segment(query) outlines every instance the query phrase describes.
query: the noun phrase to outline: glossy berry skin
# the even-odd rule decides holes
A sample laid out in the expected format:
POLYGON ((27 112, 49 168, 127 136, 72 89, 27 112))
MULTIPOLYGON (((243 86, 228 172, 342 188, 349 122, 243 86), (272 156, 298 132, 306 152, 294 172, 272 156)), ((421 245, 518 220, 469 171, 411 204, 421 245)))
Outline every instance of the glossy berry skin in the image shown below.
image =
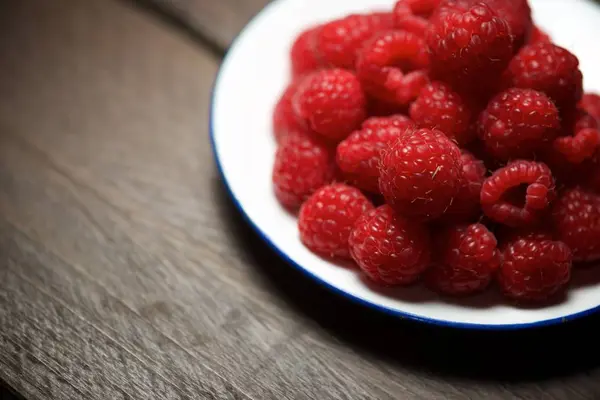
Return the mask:
POLYGON ((272 175, 275 194, 279 202, 288 209, 295 210, 316 190, 332 181, 334 177, 335 166, 333 153, 327 145, 313 135, 307 134, 290 135, 279 147, 276 152, 272 175))
POLYGON ((461 160, 462 170, 462 178, 460 187, 455 199, 441 218, 441 222, 450 223, 471 222, 477 220, 481 215, 481 207, 480 198, 481 190, 487 170, 485 164, 466 150, 462 150, 461 160))
POLYGON ((350 250, 352 257, 366 275, 373 281, 379 284, 390 285, 405 285, 416 281, 429 265, 431 254, 430 235, 425 225, 405 218, 395 213, 392 208, 387 205, 383 205, 363 215, 356 223, 349 239, 350 250))
POLYGON ((529 89, 511 88, 495 96, 489 103, 487 107, 481 114, 478 121, 478 134, 485 144, 487 151, 497 159, 505 161, 510 159, 531 158, 541 149, 549 143, 558 135, 560 127, 560 118, 558 110, 552 101, 543 93, 529 89))
POLYGON ((554 204, 552 212, 552 220, 556 237, 567 244, 572 249, 574 261, 595 261, 600 260, 600 195, 579 187, 573 187, 562 192, 554 204))
POLYGON ((318 57, 325 66, 336 68, 353 69, 355 65, 357 52, 362 46, 365 41, 369 39, 376 33, 393 27, 393 18, 391 13, 379 13, 356 14, 352 14, 340 19, 334 20, 324 24, 317 34, 316 43, 316 51, 318 57))
POLYGON ((538 162, 523 160, 516 160, 497 170, 488 178, 484 181, 481 192, 481 203, 485 215, 495 222, 513 227, 521 227, 537 222, 543 212, 548 209, 555 196, 555 183, 551 172, 547 165, 538 162), (526 185, 525 193, 521 193, 518 188, 526 185))
POLYGON ((432 220, 443 215, 452 204, 460 189, 462 178, 461 152, 457 146, 440 131, 427 129, 419 129, 401 136, 381 157, 379 188, 387 203, 391 205, 396 211, 408 217, 423 220, 432 220))
POLYGON ((292 100, 294 111, 297 117, 306 123, 315 132, 331 140, 338 141, 343 139, 360 125, 366 116, 366 100, 360 82, 354 74, 348 71, 339 69, 317 71, 307 76, 299 85, 297 91, 292 100))
POLYGON ((425 36, 429 27, 429 17, 440 3, 440 0, 398 0, 395 5, 393 10, 394 24, 395 29, 407 31, 425 38, 425 36))
POLYGON ((597 120, 600 121, 600 95, 593 93, 587 93, 583 95, 583 96, 579 104, 580 107, 597 120))
POLYGON ((531 35, 533 27, 531 11, 527 0, 484 0, 497 14, 498 16, 506 21, 510 28, 511 33, 514 37, 514 47, 516 51, 522 46, 531 35))
POLYGON ((543 30, 539 27, 537 26, 533 26, 531 33, 526 44, 530 45, 540 43, 551 43, 552 41, 551 37, 543 30))
POLYGON ((356 131, 351 134, 337 146, 337 165, 348 181, 358 188, 374 193, 379 193, 379 165, 382 151, 386 149, 409 129, 415 128, 414 122, 404 115, 396 115, 388 117, 373 117, 366 120, 362 125, 361 129, 356 131))
POLYGON ((497 281, 502 291, 507 297, 524 302, 543 302, 564 289, 570 279, 572 266, 572 253, 568 246, 561 241, 553 241, 550 235, 535 235, 527 234, 521 236, 517 235, 502 245, 503 262, 497 274, 497 281))
POLYGON ((424 69, 428 66, 429 61, 424 40, 416 34, 406 31, 391 30, 380 32, 367 41, 358 54, 356 67, 358 76, 361 81, 366 92, 371 96, 382 101, 402 106, 407 105, 417 97, 421 89, 428 81, 427 75, 424 69))
POLYGON ((474 133, 471 128, 471 112, 469 107, 459 94, 453 91, 451 87, 444 83, 440 82, 432 82, 423 88, 417 98, 410 107, 410 116, 419 127, 439 130, 461 145, 469 143, 474 137, 474 133))
POLYGON ((569 110, 574 108, 581 98, 583 93, 582 82, 582 75, 577 57, 565 49, 554 44, 541 42, 523 47, 512 60, 509 65, 506 74, 507 85, 511 87, 528 88, 543 92, 552 99, 559 109, 569 110))
POLYGON ((272 121, 273 130, 276 141, 279 145, 292 131, 294 133, 298 131, 306 131, 308 128, 296 115, 293 109, 292 100, 297 90, 300 81, 297 79, 289 83, 288 85, 281 94, 276 104, 273 112, 272 121))
POLYGON ((301 32, 293 43, 290 52, 290 56, 292 67, 292 75, 295 77, 299 77, 305 75, 318 69, 321 67, 321 63, 316 53, 316 38, 321 28, 320 26, 313 26, 301 32))
POLYGON ((481 291, 487 287, 492 280, 494 274, 498 268, 501 260, 495 236, 483 225, 478 223, 470 225, 454 225, 444 228, 434 237, 435 249, 434 263, 426 272, 426 281, 429 287, 441 293, 451 295, 466 295, 481 291))
POLYGON ((346 259, 350 258, 348 243, 350 233, 355 223, 360 216, 373 208, 371 202, 356 188, 340 183, 335 183, 319 189, 301 206, 298 222, 301 242, 311 251, 324 257, 346 259))
POLYGON ((462 92, 467 91, 478 91, 492 83, 499 77, 510 61, 513 53, 513 37, 506 21, 498 16, 490 7, 482 3, 477 3, 464 12, 449 12, 438 17, 432 24, 427 39, 431 57, 431 68, 433 77, 451 84, 462 92))

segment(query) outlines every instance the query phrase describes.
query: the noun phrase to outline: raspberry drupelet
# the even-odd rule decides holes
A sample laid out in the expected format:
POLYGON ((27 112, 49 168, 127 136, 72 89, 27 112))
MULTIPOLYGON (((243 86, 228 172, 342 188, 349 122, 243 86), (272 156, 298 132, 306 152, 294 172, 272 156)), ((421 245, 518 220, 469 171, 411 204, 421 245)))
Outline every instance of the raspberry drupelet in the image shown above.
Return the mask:
POLYGON ((293 43, 290 52, 290 56, 292 68, 292 74, 294 78, 299 77, 316 70, 321 67, 321 63, 316 53, 316 38, 321 26, 313 26, 301 32, 293 43))
POLYGON ((423 37, 425 36, 429 27, 429 18, 440 2, 440 0, 398 0, 395 4, 393 12, 394 22, 394 27, 399 30, 408 31, 423 37))

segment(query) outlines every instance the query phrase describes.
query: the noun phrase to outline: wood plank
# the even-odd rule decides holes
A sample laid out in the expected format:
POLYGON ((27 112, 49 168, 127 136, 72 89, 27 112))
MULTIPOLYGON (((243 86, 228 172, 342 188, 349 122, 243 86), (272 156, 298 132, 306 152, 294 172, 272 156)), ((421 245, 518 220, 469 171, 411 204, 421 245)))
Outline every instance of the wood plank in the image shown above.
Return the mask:
POLYGON ((203 35, 209 42, 222 49, 226 49, 231 43, 240 30, 245 26, 247 22, 272 0, 221 0, 217 1, 205 0, 137 0, 141 3, 151 4, 179 20, 190 28, 203 35))

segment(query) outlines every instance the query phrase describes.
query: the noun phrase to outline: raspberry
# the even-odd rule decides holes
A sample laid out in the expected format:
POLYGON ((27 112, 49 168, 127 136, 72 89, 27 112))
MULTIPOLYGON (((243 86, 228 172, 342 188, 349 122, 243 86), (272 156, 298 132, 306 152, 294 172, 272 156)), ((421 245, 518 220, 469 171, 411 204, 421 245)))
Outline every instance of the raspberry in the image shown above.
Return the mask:
POLYGON ((439 129, 451 139, 462 145, 466 144, 473 139, 473 133, 470 127, 471 113, 469 108, 460 96, 456 93, 447 85, 441 82, 432 82, 423 88, 420 93, 418 98, 413 102, 410 108, 410 116, 421 128, 439 129))
POLYGON ((429 27, 429 23, 428 18, 439 4, 440 0, 398 0, 396 3, 393 11, 394 23, 395 28, 399 30, 409 31, 418 35, 424 37, 429 27))
POLYGON ((316 42, 316 49, 322 63, 331 67, 350 69, 354 68, 356 60, 356 54, 365 41, 372 37, 375 33, 384 30, 393 28, 393 18, 391 13, 371 13, 369 14, 353 14, 324 24, 317 35, 316 42))
POLYGON ((272 120, 273 129, 276 141, 278 144, 282 142, 285 137, 287 137, 290 132, 305 131, 307 128, 294 113, 292 105, 292 100, 298 88, 299 82, 298 80, 293 80, 281 94, 274 108, 272 120))
POLYGON ((587 93, 583 95, 583 96, 579 104, 579 106, 592 116, 598 120, 600 120, 600 95, 593 93, 587 93))
POLYGON ((538 302, 546 300, 564 288, 570 279, 572 266, 572 255, 568 246, 560 241, 553 241, 550 235, 517 235, 511 240, 503 244, 503 262, 498 272, 498 282, 505 295, 516 300, 531 302, 538 302))
POLYGON ((430 18, 430 24, 438 24, 450 14, 453 13, 464 13, 468 11, 476 2, 476 0, 442 0, 439 4, 437 8, 434 9, 430 18))
POLYGON ((312 130, 330 139, 340 140, 346 137, 349 133, 357 128, 366 117, 366 100, 360 83, 354 74, 348 71, 339 69, 317 71, 304 79, 300 84, 292 100, 295 113, 300 118, 308 122, 312 130))
POLYGON ((513 53, 513 39, 506 21, 498 17, 490 7, 482 3, 478 3, 465 12, 449 12, 441 15, 433 21, 427 39, 431 56, 431 68, 433 76, 463 90, 467 88, 478 91, 482 90, 495 81, 509 63, 513 53))
POLYGON ((358 54, 357 66, 357 73, 367 93, 373 97, 386 102, 401 105, 406 105, 416 98, 421 88, 426 84, 428 79, 426 73, 423 69, 428 66, 428 58, 426 48, 423 39, 412 33, 405 31, 384 31, 373 36, 364 46, 358 54))
POLYGON ((551 172, 547 165, 538 162, 522 160, 516 160, 494 172, 492 176, 484 181, 481 191, 481 203, 485 214, 491 219, 499 223, 514 227, 518 227, 537 222, 543 211, 548 208, 555 195, 554 191, 555 185, 551 172))
POLYGON ((581 129, 573 136, 558 137, 554 142, 554 150, 561 154, 567 160, 571 163, 580 163, 594 155, 600 146, 600 131, 596 129, 581 129))
POLYGON ((559 109, 572 109, 582 97, 582 74, 579 68, 579 60, 567 50, 551 43, 541 43, 524 46, 510 63, 506 73, 507 82, 510 87, 530 88, 543 92, 553 100, 559 109))
POLYGON ((428 267, 431 255, 431 248, 429 232, 425 226, 396 214, 389 205, 383 205, 365 214, 358 219, 349 238, 350 253, 363 272, 372 280, 378 283, 388 285, 404 285, 414 282, 424 270, 428 267))
POLYGON ((323 142, 311 135, 305 134, 303 135, 291 135, 280 145, 276 153, 272 176, 276 197, 282 205, 292 210, 297 208, 316 190, 334 179, 334 161, 332 152, 323 142))
POLYGON ((524 44, 526 40, 531 34, 533 26, 531 11, 527 0, 484 0, 497 14, 501 18, 507 21, 510 28, 511 33, 514 37, 514 48, 517 50, 524 44))
POLYGON ((464 295, 483 290, 488 286, 500 264, 500 254, 495 236, 483 225, 478 223, 470 225, 456 225, 448 227, 440 232, 434 239, 436 252, 432 267, 427 270, 425 277, 428 286, 441 293, 452 295, 464 295))
POLYGON ((367 109, 368 116, 373 117, 377 117, 390 116, 398 114, 407 114, 407 108, 403 106, 396 104, 383 101, 373 98, 368 98, 367 109))
POLYGON ((380 177, 379 184, 380 190, 387 202, 403 215, 423 220, 431 220, 443 215, 452 204, 459 191, 462 180, 462 169, 460 149, 439 130, 419 129, 401 136, 382 156, 380 167, 380 177))
POLYGON ((527 43, 529 45, 540 43, 551 43, 552 41, 551 37, 543 30, 539 27, 537 26, 533 26, 530 36, 527 43))
POLYGON ((389 146, 410 128, 414 128, 414 124, 409 118, 402 115, 397 115, 389 117, 373 117, 366 120, 363 124, 361 129, 354 132, 337 146, 337 164, 348 180, 354 185, 364 190, 376 193, 380 190, 378 186, 380 153, 389 146))
POLYGON ((600 195, 588 191, 579 187, 567 189, 560 194, 553 207, 552 217, 554 228, 554 232, 557 238, 567 244, 572 249, 574 261, 595 261, 600 260, 600 195))
POLYGON ((482 185, 485 179, 486 172, 486 168, 483 162, 475 157, 467 151, 463 149, 461 158, 462 172, 462 181, 458 193, 446 212, 442 217, 443 222, 449 222, 449 223, 473 221, 480 217, 481 212, 480 195, 482 185))
POLYGON ((302 206, 300 210, 298 224, 302 243, 313 252, 326 257, 348 259, 350 258, 348 242, 351 231, 357 219, 363 214, 373 208, 371 202, 356 188, 340 183, 335 183, 321 188, 314 193, 302 206))
POLYGON ((316 37, 321 27, 316 25, 315 27, 311 27, 301 32, 293 43, 290 51, 290 55, 292 67, 292 73, 294 77, 299 77, 320 68, 320 63, 316 54, 315 47, 316 37))
POLYGON ((478 134, 485 144, 487 151, 499 160, 508 160, 512 158, 531 158, 535 152, 549 142, 559 133, 560 123, 560 118, 558 110, 551 100, 544 94, 535 90, 512 88, 497 95, 490 101, 485 111, 480 115, 478 123, 478 134))

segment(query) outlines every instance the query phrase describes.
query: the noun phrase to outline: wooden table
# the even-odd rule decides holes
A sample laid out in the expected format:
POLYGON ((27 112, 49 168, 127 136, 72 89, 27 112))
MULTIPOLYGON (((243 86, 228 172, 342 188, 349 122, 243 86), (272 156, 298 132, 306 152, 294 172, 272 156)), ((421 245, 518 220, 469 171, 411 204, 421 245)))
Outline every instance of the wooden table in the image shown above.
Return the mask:
POLYGON ((207 121, 210 88, 225 48, 245 22, 265 4, 266 0, 158 0, 154 3, 111 0, 11 0, 0 2, 0 345, 0 377, 8 388, 28 399, 567 399, 600 399, 600 318, 590 318, 550 329, 525 332, 464 332, 432 328, 392 319, 338 298, 279 260, 245 225, 227 197, 216 171, 208 144, 207 121))

